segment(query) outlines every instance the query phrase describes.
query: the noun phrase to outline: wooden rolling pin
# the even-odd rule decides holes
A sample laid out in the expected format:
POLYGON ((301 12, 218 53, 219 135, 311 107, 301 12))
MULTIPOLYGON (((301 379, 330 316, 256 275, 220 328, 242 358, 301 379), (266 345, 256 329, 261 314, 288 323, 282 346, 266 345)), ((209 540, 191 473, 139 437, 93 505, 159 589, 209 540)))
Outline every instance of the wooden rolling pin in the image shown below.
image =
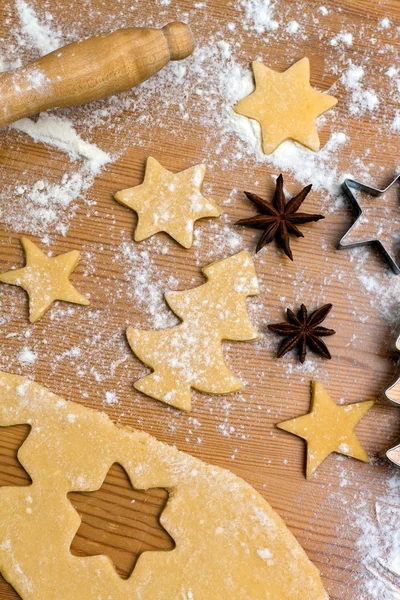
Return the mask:
POLYGON ((192 33, 188 25, 178 22, 172 22, 161 29, 143 28, 126 28, 90 38, 80 42, 70 44, 43 57, 15 70, 0 75, 0 128, 17 120, 53 108, 76 106, 102 99, 119 92, 125 91, 139 84, 156 73, 171 60, 180 60, 186 58, 194 51, 194 41, 192 33))

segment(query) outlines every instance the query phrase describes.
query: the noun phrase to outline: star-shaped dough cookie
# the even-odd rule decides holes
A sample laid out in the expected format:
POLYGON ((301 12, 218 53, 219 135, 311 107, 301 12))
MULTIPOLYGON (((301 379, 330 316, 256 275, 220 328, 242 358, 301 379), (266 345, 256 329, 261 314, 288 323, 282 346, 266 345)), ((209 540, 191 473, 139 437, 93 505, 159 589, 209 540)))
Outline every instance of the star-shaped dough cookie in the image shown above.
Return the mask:
POLYGON ((26 257, 26 267, 0 274, 0 282, 22 287, 29 295, 29 318, 31 323, 39 320, 54 301, 59 300, 84 305, 90 305, 89 300, 75 289, 69 281, 69 277, 79 261, 80 255, 77 249, 55 257, 47 257, 32 241, 22 236, 21 241, 26 257))
POLYGON ((166 232, 181 245, 186 248, 190 248, 193 241, 194 221, 206 217, 219 217, 222 213, 221 209, 212 201, 204 197, 201 192, 201 188, 204 178, 206 169, 204 165, 197 165, 175 174, 170 172, 153 158, 149 156, 146 166, 144 182, 140 185, 117 192, 114 197, 120 203, 134 210, 138 216, 138 221, 134 236, 135 241, 141 241, 161 231, 166 232))
POLYGON ((305 415, 278 424, 277 427, 303 438, 307 443, 307 467, 306 472, 307 480, 311 477, 320 464, 333 452, 356 458, 368 463, 368 456, 358 440, 354 432, 355 427, 361 419, 374 404, 374 401, 366 401, 354 404, 338 405, 333 401, 319 381, 313 381, 312 393, 311 412, 305 415))
POLYGON ((319 151, 320 143, 315 121, 317 117, 335 105, 338 101, 333 97, 313 89, 310 84, 310 66, 308 58, 303 58, 283 73, 274 71, 257 61, 252 63, 256 88, 253 93, 239 102, 234 108, 235 112, 259 122, 262 130, 262 146, 265 154, 271 154, 284 141, 290 139, 298 142, 314 151, 319 151))

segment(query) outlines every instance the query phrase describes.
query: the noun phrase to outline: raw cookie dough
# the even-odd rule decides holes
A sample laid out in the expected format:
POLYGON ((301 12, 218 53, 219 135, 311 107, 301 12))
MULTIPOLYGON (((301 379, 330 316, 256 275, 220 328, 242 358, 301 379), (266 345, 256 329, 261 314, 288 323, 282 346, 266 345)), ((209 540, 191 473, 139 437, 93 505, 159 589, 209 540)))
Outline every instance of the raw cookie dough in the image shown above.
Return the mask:
POLYGON ((271 154, 285 140, 292 139, 315 151, 319 151, 320 143, 315 121, 317 117, 335 105, 338 101, 333 97, 313 89, 310 84, 310 67, 308 58, 303 58, 283 73, 274 71, 267 67, 263 63, 255 61, 252 65, 256 88, 254 92, 239 102, 234 108, 236 113, 258 121, 261 125, 263 150, 265 154, 271 154))
POLYGON ((186 248, 190 248, 193 240, 194 221, 206 217, 219 217, 222 213, 221 209, 212 201, 204 197, 201 192, 201 188, 204 178, 206 169, 205 165, 197 165, 176 174, 171 173, 153 158, 149 157, 147 161, 144 180, 143 184, 117 192, 114 197, 120 203, 134 210, 138 216, 138 221, 134 236, 135 241, 141 241, 161 231, 166 232, 181 245, 186 248))
POLYGON ((84 305, 90 305, 89 300, 77 291, 69 281, 69 277, 79 261, 80 253, 76 250, 54 257, 48 257, 31 241, 24 236, 20 240, 26 255, 26 267, 0 274, 0 282, 22 287, 29 295, 29 318, 31 323, 40 319, 54 301, 59 300, 84 305))
POLYGON ((168 330, 144 331, 128 327, 127 332, 128 343, 139 359, 155 371, 133 384, 135 388, 152 397, 186 411, 191 411, 191 388, 211 394, 235 392, 242 388, 242 382, 232 374, 224 359, 222 345, 224 339, 242 341, 256 339, 257 332, 249 320, 246 307, 246 296, 257 295, 259 291, 253 260, 248 252, 243 251, 233 256, 207 266, 202 270, 208 281, 199 287, 190 290, 177 292, 167 292, 164 297, 171 309, 182 319, 182 323, 168 330))
POLYGON ((0 487, 0 571, 24 600, 323 600, 328 599, 318 572, 280 518, 252 487, 228 471, 205 463, 158 441, 146 433, 114 425, 106 415, 64 400, 25 378, 0 372, 0 424, 4 427, 28 422, 33 428, 18 454, 20 462, 32 478, 33 484, 25 487, 0 487), (71 491, 89 492, 100 488, 111 465, 119 462, 127 472, 134 488, 165 487, 171 494, 160 520, 177 545, 172 551, 148 551, 141 554, 129 580, 121 579, 107 556, 78 557, 71 555, 70 546, 81 520, 66 495, 71 491))
POLYGON ((374 405, 374 401, 366 401, 352 404, 338 405, 333 401, 319 381, 312 381, 312 393, 311 412, 305 415, 278 424, 277 427, 301 437, 307 441, 307 464, 306 475, 309 479, 318 467, 331 453, 335 452, 358 459, 368 463, 368 456, 355 435, 354 428, 370 408, 374 405))

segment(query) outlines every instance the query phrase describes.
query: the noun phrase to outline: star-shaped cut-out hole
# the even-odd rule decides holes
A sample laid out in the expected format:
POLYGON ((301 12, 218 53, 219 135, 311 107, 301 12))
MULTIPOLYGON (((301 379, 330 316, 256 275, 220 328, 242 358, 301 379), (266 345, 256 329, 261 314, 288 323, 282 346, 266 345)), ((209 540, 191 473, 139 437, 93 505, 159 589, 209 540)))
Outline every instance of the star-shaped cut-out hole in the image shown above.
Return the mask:
POLYGON ((32 484, 32 480, 19 461, 17 456, 19 448, 23 445, 29 434, 31 429, 29 425, 19 425, 4 427, 0 427, 0 487, 5 486, 28 486, 32 484))
POLYGON ((140 555, 146 551, 167 551, 175 548, 174 541, 160 523, 159 518, 168 500, 169 494, 165 489, 157 488, 144 491, 133 489, 126 471, 116 462, 110 469, 104 482, 99 490, 87 493, 75 492, 68 493, 68 498, 82 518, 82 522, 71 545, 71 553, 76 556, 84 556, 105 555, 109 557, 121 578, 126 579, 130 576, 140 555))

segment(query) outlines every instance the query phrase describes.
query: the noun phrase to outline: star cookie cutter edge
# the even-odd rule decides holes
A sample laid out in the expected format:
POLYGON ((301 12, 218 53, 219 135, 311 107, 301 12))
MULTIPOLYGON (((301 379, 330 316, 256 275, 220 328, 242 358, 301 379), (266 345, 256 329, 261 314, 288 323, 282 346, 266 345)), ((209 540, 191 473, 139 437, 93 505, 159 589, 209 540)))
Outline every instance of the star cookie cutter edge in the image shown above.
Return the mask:
MULTIPOLYGON (((379 396, 382 400, 394 406, 400 407, 400 400, 398 401, 392 398, 389 394, 390 390, 400 383, 400 375, 397 375, 382 391, 379 396)), ((399 450, 400 452, 400 442, 393 447, 389 448, 385 453, 386 458, 395 466, 400 467, 400 463, 391 456, 391 453, 394 453, 399 450)), ((396 341, 396 347, 400 352, 400 334, 396 341)))
POLYGON ((396 275, 400 275, 400 264, 398 264, 395 258, 379 238, 374 238, 366 240, 345 244, 344 241, 346 237, 353 229, 357 223, 363 212, 361 207, 351 190, 363 191, 372 196, 377 197, 384 195, 386 192, 400 180, 400 173, 398 173, 390 184, 386 188, 382 189, 372 187, 347 177, 342 184, 342 189, 349 200, 352 206, 357 211, 357 218, 351 226, 341 238, 338 245, 338 249, 346 249, 374 244, 378 246, 382 254, 389 264, 392 270, 396 275))

